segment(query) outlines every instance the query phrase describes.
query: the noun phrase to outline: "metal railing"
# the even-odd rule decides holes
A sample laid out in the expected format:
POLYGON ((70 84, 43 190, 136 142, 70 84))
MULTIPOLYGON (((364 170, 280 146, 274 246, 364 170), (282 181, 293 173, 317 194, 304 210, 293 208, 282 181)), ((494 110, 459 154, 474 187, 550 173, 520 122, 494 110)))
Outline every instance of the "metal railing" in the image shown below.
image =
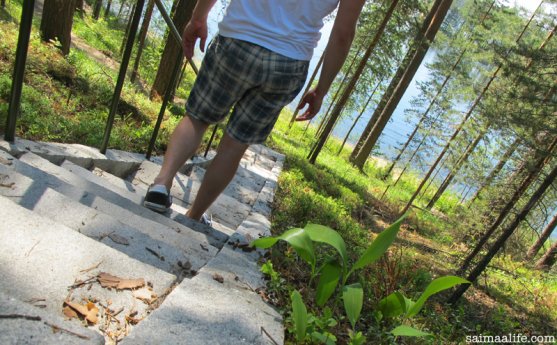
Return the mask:
MULTIPOLYGON (((20 108, 24 74, 31 30, 33 13, 35 0, 23 0, 22 13, 19 32, 14 69, 12 86, 4 139, 10 142, 15 141, 16 122, 20 108)), ((106 154, 114 121, 132 52, 144 5, 146 0, 137 0, 130 27, 115 87, 115 91, 112 98, 104 134, 100 149, 101 153, 106 154)), ((184 58, 183 50, 180 49, 170 82, 167 86, 163 100, 145 157, 150 160, 164 115, 166 109, 171 99, 179 77, 184 58)), ((170 34, 181 46, 182 38, 165 8, 160 0, 154 0, 160 13, 170 30, 170 34)), ((215 125, 204 156, 206 156, 219 126, 215 125)), ((196 76, 198 74, 198 70, 193 60, 187 59, 196 76)))
POLYGON ((15 141, 16 121, 20 108, 24 74, 30 37, 35 0, 24 0, 22 7, 22 14, 20 24, 15 63, 12 83, 10 100, 8 108, 8 114, 5 131, 5 140, 11 142, 15 141))

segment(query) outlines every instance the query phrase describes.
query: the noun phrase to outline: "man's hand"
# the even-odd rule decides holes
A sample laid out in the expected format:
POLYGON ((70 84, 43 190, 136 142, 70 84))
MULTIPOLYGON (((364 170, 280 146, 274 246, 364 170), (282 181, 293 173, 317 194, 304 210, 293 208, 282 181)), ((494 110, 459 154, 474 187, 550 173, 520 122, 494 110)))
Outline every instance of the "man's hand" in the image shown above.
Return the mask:
POLYGON ((317 91, 317 89, 312 89, 305 94, 302 99, 298 107, 298 110, 303 109, 307 104, 308 106, 304 113, 295 119, 297 121, 304 121, 312 119, 319 111, 321 107, 323 100, 324 95, 317 91))
POLYGON ((187 59, 191 59, 193 57, 194 53, 195 44, 198 38, 200 39, 200 49, 203 53, 205 50, 205 45, 208 33, 207 32, 207 24, 206 20, 204 21, 191 20, 186 26, 183 33, 182 40, 182 46, 184 54, 187 59))

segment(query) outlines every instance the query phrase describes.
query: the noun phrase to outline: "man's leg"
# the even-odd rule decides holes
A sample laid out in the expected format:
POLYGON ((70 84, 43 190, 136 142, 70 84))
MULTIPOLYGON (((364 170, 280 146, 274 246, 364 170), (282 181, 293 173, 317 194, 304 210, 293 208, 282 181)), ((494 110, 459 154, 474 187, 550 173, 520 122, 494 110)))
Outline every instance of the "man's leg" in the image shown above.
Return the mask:
POLYGON ((185 163, 187 159, 191 158, 201 143, 202 137, 208 126, 207 124, 186 115, 179 123, 171 136, 164 158, 163 164, 158 176, 154 179, 154 184, 161 184, 166 186, 169 192, 174 178, 179 168, 185 163))
POLYGON ((209 166, 207 170, 192 207, 188 211, 186 215, 195 220, 200 220, 203 214, 216 199, 224 190, 233 178, 239 165, 239 163, 249 145, 240 142, 232 138, 226 132, 221 141, 216 156, 209 166))

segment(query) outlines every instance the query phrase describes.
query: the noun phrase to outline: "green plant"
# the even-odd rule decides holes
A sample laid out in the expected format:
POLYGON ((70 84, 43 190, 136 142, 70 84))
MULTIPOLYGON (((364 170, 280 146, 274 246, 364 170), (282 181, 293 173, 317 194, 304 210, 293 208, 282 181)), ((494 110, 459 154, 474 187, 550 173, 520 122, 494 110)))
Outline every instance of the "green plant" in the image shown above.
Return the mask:
MULTIPOLYGON (((310 223, 303 228, 293 228, 279 236, 262 238, 253 241, 250 245, 261 248, 269 248, 281 240, 287 242, 305 262, 311 266, 311 275, 310 284, 319 274, 319 280, 316 288, 315 297, 317 306, 322 307, 337 290, 339 284, 345 313, 352 327, 350 338, 350 344, 365 344, 365 336, 360 332, 355 331, 357 322, 363 307, 364 295, 364 289, 360 283, 354 283, 347 285, 348 280, 353 273, 376 262, 388 249, 395 239, 405 216, 403 216, 385 230, 378 235, 349 270, 346 244, 340 235, 334 230, 325 226, 310 223), (319 268, 313 242, 327 244, 337 252, 338 257, 328 257, 319 268)), ((400 292, 395 292, 380 301, 377 318, 402 316, 409 318, 415 316, 422 308, 425 302, 434 294, 459 284, 469 282, 461 278, 452 276, 447 276, 435 280, 431 282, 416 302, 407 298, 400 292)), ((309 316, 301 295, 298 291, 293 291, 291 295, 292 307, 292 319, 295 329, 296 339, 300 342, 306 340, 309 316)), ((405 325, 400 325, 390 332, 396 336, 428 336, 429 334, 405 325)), ((321 337, 317 334, 314 339, 328 344, 332 339, 325 337, 321 337)))
MULTIPOLYGON (((462 278, 454 276, 445 276, 436 279, 431 282, 419 298, 415 301, 411 300, 398 291, 394 292, 380 301, 378 308, 379 314, 377 316, 381 319, 382 317, 393 318, 401 316, 407 319, 414 317, 423 307, 426 301, 433 295, 442 291, 453 287, 458 284, 471 283, 462 278)), ((394 336, 412 336, 417 337, 430 336, 431 334, 423 332, 407 325, 401 325, 390 331, 394 336)))

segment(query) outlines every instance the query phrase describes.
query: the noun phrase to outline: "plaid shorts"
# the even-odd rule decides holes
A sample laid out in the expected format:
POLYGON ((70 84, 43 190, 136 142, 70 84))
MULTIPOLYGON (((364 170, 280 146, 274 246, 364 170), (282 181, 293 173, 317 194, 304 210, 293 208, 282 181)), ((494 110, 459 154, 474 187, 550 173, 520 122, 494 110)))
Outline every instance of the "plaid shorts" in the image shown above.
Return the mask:
POLYGON ((186 114, 207 124, 214 124, 222 121, 234 105, 233 110, 227 125, 227 133, 233 138, 244 144, 254 144, 263 143, 270 133, 283 107, 292 101, 302 88, 307 75, 309 62, 289 58, 252 43, 217 35, 210 45, 186 104, 186 114))

